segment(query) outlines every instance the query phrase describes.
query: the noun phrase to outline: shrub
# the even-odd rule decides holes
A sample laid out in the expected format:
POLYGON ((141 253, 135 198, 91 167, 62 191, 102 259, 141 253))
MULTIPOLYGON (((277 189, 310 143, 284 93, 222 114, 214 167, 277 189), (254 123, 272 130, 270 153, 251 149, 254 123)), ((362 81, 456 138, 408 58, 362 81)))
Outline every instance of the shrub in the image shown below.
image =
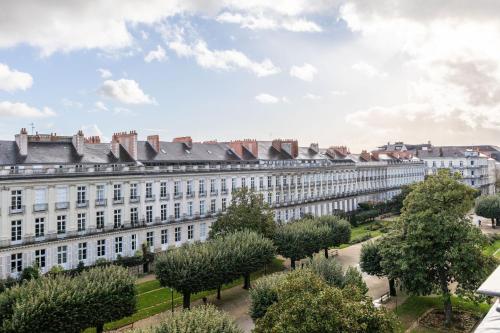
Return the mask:
POLYGON ((344 275, 342 270, 342 266, 333 258, 326 258, 320 255, 316 255, 311 259, 307 261, 307 267, 313 271, 316 274, 325 280, 329 285, 333 286, 342 287, 344 279, 344 275))
POLYGON ((162 319, 162 321, 159 325, 146 329, 132 331, 136 333, 220 333, 242 333, 242 332, 228 315, 211 305, 194 307, 192 310, 185 310, 176 312, 173 314, 165 314, 162 319))
POLYGON ((255 283, 253 287, 250 291, 250 300, 251 300, 249 313, 254 320, 260 318, 264 316, 266 312, 268 307, 272 304, 277 301, 278 294, 277 293, 277 289, 280 282, 284 280, 287 273, 279 272, 270 275, 259 278, 255 283))

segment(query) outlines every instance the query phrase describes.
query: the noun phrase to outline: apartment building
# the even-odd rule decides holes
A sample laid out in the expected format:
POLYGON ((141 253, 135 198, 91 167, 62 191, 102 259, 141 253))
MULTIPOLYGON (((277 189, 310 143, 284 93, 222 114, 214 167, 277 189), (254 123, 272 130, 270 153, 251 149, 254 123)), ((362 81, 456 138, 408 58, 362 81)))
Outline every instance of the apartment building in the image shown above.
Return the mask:
POLYGON ((300 148, 296 140, 210 142, 196 143, 189 137, 176 138, 171 142, 161 141, 158 135, 148 136, 146 141, 138 141, 136 131, 115 133, 110 143, 102 143, 99 137, 85 137, 81 131, 72 136, 59 136, 55 134, 28 135, 23 128, 13 141, 0 141, 0 278, 18 274, 25 267, 37 264, 44 273, 56 265, 69 269, 76 267, 80 261, 89 266, 99 259, 113 260, 118 256, 132 256, 145 244, 157 252, 183 243, 206 239, 211 225, 227 208, 231 201, 231 193, 240 187, 247 187, 262 194, 263 198, 274 210, 277 221, 287 222, 308 213, 315 215, 331 214, 337 210, 350 211, 356 209, 358 202, 387 200, 397 193, 401 185, 423 180, 425 172, 423 163, 418 160, 350 154, 346 147, 320 148, 315 144, 300 148))

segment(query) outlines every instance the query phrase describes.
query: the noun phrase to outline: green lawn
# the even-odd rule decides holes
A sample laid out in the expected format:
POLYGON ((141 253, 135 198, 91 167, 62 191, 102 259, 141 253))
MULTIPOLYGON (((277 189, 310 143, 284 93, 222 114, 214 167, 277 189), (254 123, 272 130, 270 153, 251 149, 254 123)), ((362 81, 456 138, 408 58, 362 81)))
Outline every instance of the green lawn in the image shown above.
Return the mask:
MULTIPOLYGON (((171 289, 161 287, 158 280, 153 280, 137 284, 137 312, 131 316, 123 318, 117 321, 105 324, 105 330, 113 330, 125 326, 134 322, 170 309, 171 307, 171 289)), ((261 270, 252 274, 252 280, 264 275, 284 270, 283 261, 276 258, 265 270, 261 270)), ((210 290, 191 295, 191 302, 210 295, 215 294, 215 290, 210 290)), ((182 305, 182 295, 174 291, 174 307, 182 305)), ((243 279, 239 279, 229 284, 223 286, 223 290, 234 287, 238 285, 243 285, 243 279)), ((88 329, 84 333, 93 333, 96 329, 88 329)), ((222 298, 225 296, 222 293, 222 298)))
MULTIPOLYGON (((401 305, 394 312, 398 317, 401 322, 401 332, 405 332, 423 313, 432 308, 442 309, 443 307, 441 298, 437 296, 411 296, 401 305)), ((485 303, 475 304, 473 302, 467 301, 455 296, 452 296, 452 302, 454 309, 459 309, 469 311, 480 315, 484 315, 488 312, 490 305, 485 303)), ((414 333, 433 333, 438 331, 431 330, 424 328, 419 328, 412 331, 414 333)))
MULTIPOLYGON (((370 230, 374 224, 380 224, 385 227, 389 225, 393 221, 383 220, 385 221, 380 220, 376 220, 371 222, 365 223, 356 227, 351 227, 351 242, 362 239, 368 235, 372 238, 382 235, 384 233, 380 230, 370 230)), ((338 248, 344 248, 349 246, 353 244, 343 244, 338 248)))
POLYGON ((488 255, 494 255, 496 258, 500 259, 500 240, 496 240, 495 242, 490 245, 489 245, 484 249, 484 253, 488 255))

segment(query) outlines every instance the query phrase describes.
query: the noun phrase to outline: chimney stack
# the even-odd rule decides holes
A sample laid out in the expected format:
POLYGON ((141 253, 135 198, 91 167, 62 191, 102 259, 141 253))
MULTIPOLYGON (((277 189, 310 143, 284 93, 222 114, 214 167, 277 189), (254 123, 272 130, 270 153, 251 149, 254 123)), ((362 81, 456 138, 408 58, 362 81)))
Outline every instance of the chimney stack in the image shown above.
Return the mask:
POLYGON ((186 149, 191 149, 192 147, 192 138, 189 136, 185 136, 183 137, 178 137, 174 138, 172 142, 177 143, 183 143, 186 149))
POLYGON ((83 156, 84 152, 84 148, 85 138, 83 133, 82 130, 79 130, 76 135, 73 135, 72 142, 78 156, 83 156))
POLYGON ((147 141, 150 145, 155 151, 157 154, 160 150, 160 142, 159 135, 151 135, 147 137, 147 141))
POLYGON ((28 134, 26 128, 21 128, 20 133, 15 135, 15 139, 19 152, 20 156, 27 156, 28 144, 28 134))
POLYGON ((114 157, 119 157, 119 151, 120 145, 125 149, 132 158, 132 159, 137 160, 137 133, 135 130, 128 133, 126 132, 114 133, 112 139, 111 143, 111 147, 112 153, 116 156, 114 157))

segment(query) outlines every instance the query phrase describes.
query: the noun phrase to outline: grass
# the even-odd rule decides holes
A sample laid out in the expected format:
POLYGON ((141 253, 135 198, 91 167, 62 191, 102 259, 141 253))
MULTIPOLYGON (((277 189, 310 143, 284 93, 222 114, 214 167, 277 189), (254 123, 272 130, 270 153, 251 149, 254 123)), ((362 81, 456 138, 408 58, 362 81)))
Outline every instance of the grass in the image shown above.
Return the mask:
POLYGON ((494 242, 486 247, 485 248, 483 252, 487 255, 493 255, 498 259, 500 259, 500 239, 494 242))
MULTIPOLYGON (((379 229, 377 230, 370 230, 374 224, 380 224, 384 227, 388 226, 392 222, 387 220, 376 220, 360 225, 351 228, 351 242, 353 243, 366 237, 374 238, 385 233, 379 229)), ((344 248, 353 244, 342 244, 339 248, 344 248)))
MULTIPOLYGON (((137 295, 137 311, 131 316, 122 318, 120 320, 105 324, 105 330, 114 330, 140 320, 171 309, 171 290, 168 288, 161 287, 158 280, 150 280, 136 285, 137 295)), ((252 273, 251 278, 256 279, 264 275, 284 270, 283 260, 275 258, 271 264, 265 269, 252 273)), ((215 294, 216 290, 209 290, 191 295, 191 302, 207 296, 215 294)), ((243 279, 241 278, 231 283, 223 286, 221 290, 225 290, 243 284, 243 279)), ((182 295, 174 291, 173 297, 174 299, 174 307, 182 305, 182 295)), ((96 329, 87 329, 84 333, 93 333, 96 329)))
MULTIPOLYGON (((401 305, 394 312, 398 317, 401 323, 400 332, 404 332, 422 315, 428 310, 432 308, 443 309, 442 299, 438 296, 411 296, 401 305)), ((481 303, 477 304, 452 295, 452 300, 453 310, 458 309, 468 311, 482 316, 488 312, 490 305, 486 303, 481 303)), ((414 333, 426 333, 437 332, 437 331, 424 328, 418 328, 411 331, 414 333)))

